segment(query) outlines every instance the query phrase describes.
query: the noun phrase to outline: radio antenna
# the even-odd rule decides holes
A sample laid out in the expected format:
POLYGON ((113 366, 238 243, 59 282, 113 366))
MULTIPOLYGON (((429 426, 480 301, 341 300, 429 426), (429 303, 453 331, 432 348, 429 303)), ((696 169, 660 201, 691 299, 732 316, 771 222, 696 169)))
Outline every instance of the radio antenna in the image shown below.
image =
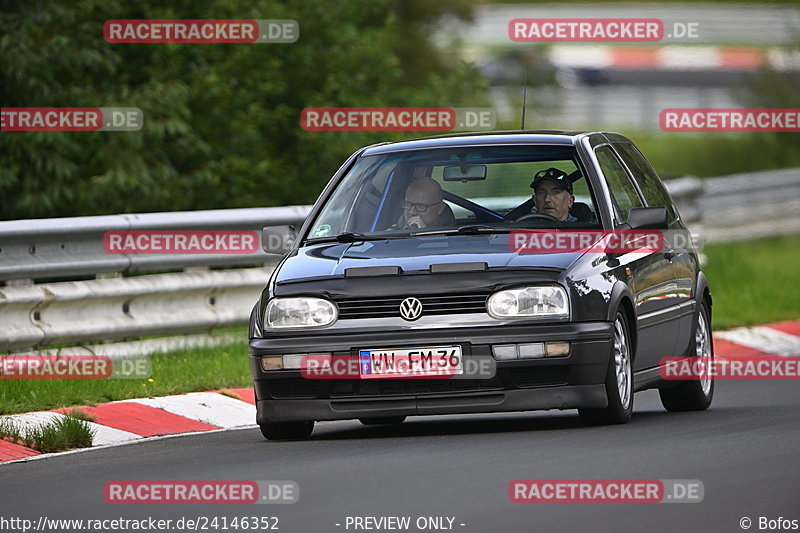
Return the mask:
POLYGON ((523 94, 522 115, 521 126, 521 130, 524 131, 525 129, 525 125, 526 103, 527 79, 527 65, 524 65, 524 75, 523 94))

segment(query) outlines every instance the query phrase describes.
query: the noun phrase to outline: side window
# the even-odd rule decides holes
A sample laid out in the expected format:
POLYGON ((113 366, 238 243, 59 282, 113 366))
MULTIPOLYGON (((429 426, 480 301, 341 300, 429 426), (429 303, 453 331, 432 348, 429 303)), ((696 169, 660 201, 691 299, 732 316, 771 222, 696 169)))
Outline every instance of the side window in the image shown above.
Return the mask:
POLYGON ((617 210, 620 216, 623 221, 627 220, 628 210, 632 208, 643 207, 642 202, 626 171, 609 146, 602 146, 595 151, 600 167, 608 185, 611 196, 617 210))
POLYGON ((615 147, 633 175, 637 182, 649 206, 662 206, 666 208, 669 222, 671 222, 677 218, 671 199, 668 193, 655 172, 647 162, 642 154, 630 144, 625 143, 615 144, 615 147))

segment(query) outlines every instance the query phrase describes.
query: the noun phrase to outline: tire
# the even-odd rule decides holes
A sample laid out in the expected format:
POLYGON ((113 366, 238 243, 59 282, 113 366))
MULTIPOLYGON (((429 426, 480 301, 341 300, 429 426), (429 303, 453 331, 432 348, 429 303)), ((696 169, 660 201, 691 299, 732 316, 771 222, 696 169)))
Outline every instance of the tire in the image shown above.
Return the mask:
POLYGON ((579 408, 579 414, 583 422, 588 425, 598 425, 623 424, 628 422, 633 412, 633 405, 632 354, 628 323, 622 311, 617 311, 614 324, 614 337, 607 370, 605 384, 608 406, 604 408, 579 408))
POLYGON ((359 420, 362 424, 367 425, 392 425, 401 424, 406 418, 406 416, 385 416, 387 417, 364 418, 360 418, 359 420))
MULTIPOLYGON (((709 377, 697 380, 684 381, 673 387, 659 389, 659 393, 662 404, 667 411, 674 412, 697 411, 706 410, 712 402, 714 389, 714 380, 709 377)), ((704 359, 706 368, 710 367, 714 359, 713 340, 711 330, 709 313, 705 301, 700 304, 694 330, 694 343, 688 354, 691 357, 700 357, 704 359)))
POLYGON ((314 421, 303 421, 301 422, 292 422, 268 423, 259 425, 262 435, 269 440, 300 440, 308 438, 312 433, 315 423, 314 421))

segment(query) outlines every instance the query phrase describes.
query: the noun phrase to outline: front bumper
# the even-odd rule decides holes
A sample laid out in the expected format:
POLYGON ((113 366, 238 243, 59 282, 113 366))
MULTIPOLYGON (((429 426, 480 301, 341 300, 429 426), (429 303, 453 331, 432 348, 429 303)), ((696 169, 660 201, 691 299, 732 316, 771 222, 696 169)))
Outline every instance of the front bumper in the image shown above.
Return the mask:
POLYGON ((612 339, 612 325, 609 321, 548 324, 520 324, 474 328, 450 328, 384 332, 300 335, 252 339, 249 346, 251 371, 254 381, 258 423, 310 420, 336 420, 374 417, 495 412, 606 406, 605 379, 612 339), (497 374, 490 379, 305 379, 298 370, 263 371, 259 357, 267 355, 323 352, 354 356, 363 348, 415 347, 460 344, 465 359, 474 356, 492 356, 491 346, 498 344, 570 341, 570 351, 567 356, 497 362, 497 374))

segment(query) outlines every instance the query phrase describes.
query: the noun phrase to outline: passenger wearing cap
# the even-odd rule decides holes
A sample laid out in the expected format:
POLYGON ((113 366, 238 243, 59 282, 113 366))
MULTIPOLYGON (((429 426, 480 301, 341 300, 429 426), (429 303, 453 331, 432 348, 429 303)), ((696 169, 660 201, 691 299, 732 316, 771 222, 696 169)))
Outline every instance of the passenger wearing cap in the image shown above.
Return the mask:
POLYGON ((572 192, 572 185, 566 173, 556 168, 548 168, 548 169, 537 172, 531 185, 534 190, 533 198, 535 203, 536 213, 552 216, 560 221, 574 222, 579 220, 569 212, 574 202, 575 198, 572 192))

